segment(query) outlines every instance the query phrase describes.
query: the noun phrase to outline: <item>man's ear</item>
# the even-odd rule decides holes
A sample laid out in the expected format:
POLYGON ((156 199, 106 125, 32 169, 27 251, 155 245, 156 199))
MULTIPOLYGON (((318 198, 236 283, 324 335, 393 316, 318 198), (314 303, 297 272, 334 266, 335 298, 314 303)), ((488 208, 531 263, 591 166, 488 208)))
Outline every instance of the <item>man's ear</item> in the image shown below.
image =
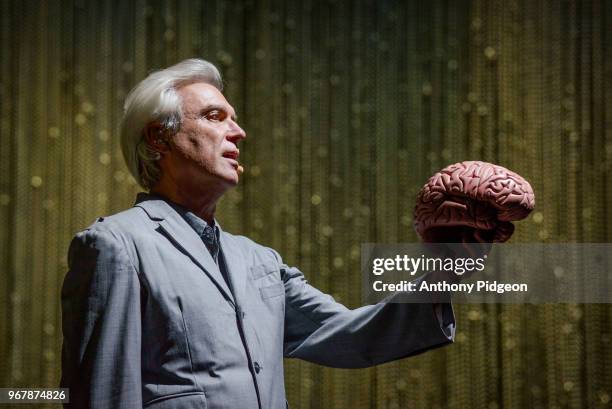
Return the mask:
POLYGON ((144 131, 144 137, 147 144, 153 149, 161 154, 170 150, 168 141, 167 132, 163 125, 158 122, 151 122, 145 127, 144 131))

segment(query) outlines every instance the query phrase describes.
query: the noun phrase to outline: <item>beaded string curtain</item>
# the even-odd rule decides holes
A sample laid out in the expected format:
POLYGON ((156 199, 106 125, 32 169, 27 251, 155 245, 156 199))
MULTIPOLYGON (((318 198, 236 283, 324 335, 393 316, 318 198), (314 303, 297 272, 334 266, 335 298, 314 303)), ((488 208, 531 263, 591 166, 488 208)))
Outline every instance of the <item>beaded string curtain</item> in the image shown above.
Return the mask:
MULTIPOLYGON (((126 91, 150 71, 196 55, 216 63, 224 74, 227 95, 249 136, 242 148, 246 172, 240 185, 225 197, 218 215, 224 227, 278 249, 289 263, 299 266, 313 284, 353 308, 360 303, 359 247, 361 242, 416 242, 410 219, 416 192, 432 172, 456 160, 475 159, 501 163, 530 179, 538 197, 536 212, 518 227, 513 242, 611 242, 612 201, 610 183, 612 145, 612 3, 601 1, 349 1, 96 1, 63 0, 50 2, 0 1, 0 133, 0 267, 0 386, 54 386, 58 383, 61 340, 59 295, 70 237, 98 217, 130 206, 137 188, 122 161, 116 132, 126 91)), ((293 408, 609 408, 612 392, 612 309, 607 305, 510 305, 456 305, 459 324, 455 345, 417 357, 365 370, 328 369, 298 361, 286 361, 286 384, 289 402, 293 408)))

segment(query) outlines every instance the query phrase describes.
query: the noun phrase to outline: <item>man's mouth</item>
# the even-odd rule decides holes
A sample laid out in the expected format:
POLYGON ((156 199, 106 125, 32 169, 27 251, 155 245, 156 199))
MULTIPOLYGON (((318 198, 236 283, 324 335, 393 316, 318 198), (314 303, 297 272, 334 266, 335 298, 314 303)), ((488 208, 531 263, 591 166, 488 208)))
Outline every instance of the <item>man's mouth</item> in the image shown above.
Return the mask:
POLYGON ((235 150, 237 151, 228 151, 222 154, 223 157, 235 160, 237 160, 239 156, 239 151, 235 150))
POLYGON ((239 150, 231 150, 233 151, 228 151, 223 153, 222 155, 223 157, 231 160, 233 166, 239 174, 243 174, 244 170, 243 166, 238 162, 239 153, 239 150))

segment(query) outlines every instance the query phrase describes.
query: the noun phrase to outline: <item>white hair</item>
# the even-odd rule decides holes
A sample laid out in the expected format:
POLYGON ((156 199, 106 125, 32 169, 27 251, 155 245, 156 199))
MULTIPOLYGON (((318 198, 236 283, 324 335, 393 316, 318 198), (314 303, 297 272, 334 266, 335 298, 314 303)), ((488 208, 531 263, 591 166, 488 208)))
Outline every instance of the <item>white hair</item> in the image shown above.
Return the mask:
POLYGON ((161 172, 158 162, 160 154, 151 147, 144 137, 144 132, 147 126, 154 122, 161 124, 166 137, 174 135, 179 131, 182 120, 182 101, 176 90, 182 86, 197 82, 204 82, 212 85, 222 91, 222 78, 217 68, 210 62, 200 59, 187 59, 165 69, 154 72, 149 75, 131 90, 124 103, 124 113, 121 124, 121 147, 123 155, 129 170, 139 184, 146 189, 152 188, 159 180, 161 172))

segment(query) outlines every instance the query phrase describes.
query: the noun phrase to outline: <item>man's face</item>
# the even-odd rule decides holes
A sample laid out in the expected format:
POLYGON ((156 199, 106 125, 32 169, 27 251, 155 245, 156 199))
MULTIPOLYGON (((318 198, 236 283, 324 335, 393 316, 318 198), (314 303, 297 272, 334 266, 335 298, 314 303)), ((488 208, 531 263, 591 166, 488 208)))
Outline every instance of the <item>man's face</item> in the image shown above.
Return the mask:
POLYGON ((163 159, 165 163, 164 170, 177 185, 187 187, 195 190, 218 187, 225 188, 236 185, 240 175, 238 159, 239 151, 236 144, 247 136, 236 122, 236 116, 233 108, 218 89, 209 84, 198 82, 181 87, 177 91, 182 100, 182 106, 183 116, 180 131, 170 139, 170 149, 163 159))

